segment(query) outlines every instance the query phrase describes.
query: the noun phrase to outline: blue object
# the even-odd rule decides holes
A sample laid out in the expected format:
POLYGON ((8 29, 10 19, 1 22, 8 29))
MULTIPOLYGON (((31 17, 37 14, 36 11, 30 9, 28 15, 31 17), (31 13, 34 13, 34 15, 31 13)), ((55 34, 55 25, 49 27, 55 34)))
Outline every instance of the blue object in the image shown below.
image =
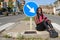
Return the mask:
POLYGON ((33 17, 36 16, 36 11, 38 7, 36 3, 32 2, 29 2, 25 4, 23 10, 25 15, 29 17, 33 17))

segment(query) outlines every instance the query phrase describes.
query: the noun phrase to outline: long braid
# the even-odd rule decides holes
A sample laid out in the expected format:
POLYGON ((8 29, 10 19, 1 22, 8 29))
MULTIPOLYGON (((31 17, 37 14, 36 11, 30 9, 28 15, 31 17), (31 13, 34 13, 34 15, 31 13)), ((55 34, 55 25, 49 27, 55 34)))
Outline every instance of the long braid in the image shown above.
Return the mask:
POLYGON ((37 16, 39 20, 40 14, 42 16, 42 20, 43 18, 42 8, 40 7, 38 7, 37 10, 37 16), (41 10, 41 14, 38 13, 38 9, 40 8, 41 10))

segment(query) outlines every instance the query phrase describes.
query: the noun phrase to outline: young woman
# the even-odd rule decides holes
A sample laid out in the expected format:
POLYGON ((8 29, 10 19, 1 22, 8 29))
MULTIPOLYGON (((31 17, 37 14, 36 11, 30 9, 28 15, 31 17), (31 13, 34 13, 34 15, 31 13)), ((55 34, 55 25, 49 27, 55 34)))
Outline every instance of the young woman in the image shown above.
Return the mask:
POLYGON ((36 29, 39 31, 43 31, 43 30, 47 29, 48 33, 49 31, 50 37, 54 38, 58 37, 58 32, 55 31, 52 25, 50 20, 46 17, 44 15, 42 11, 42 8, 40 6, 37 10, 37 15, 34 17, 36 25, 36 29))
POLYGON ((50 20, 48 19, 46 18, 48 17, 45 17, 42 11, 42 8, 40 6, 37 10, 37 15, 34 17, 36 25, 36 29, 39 31, 42 31, 46 29, 49 30, 53 30, 54 29, 52 25, 50 20))

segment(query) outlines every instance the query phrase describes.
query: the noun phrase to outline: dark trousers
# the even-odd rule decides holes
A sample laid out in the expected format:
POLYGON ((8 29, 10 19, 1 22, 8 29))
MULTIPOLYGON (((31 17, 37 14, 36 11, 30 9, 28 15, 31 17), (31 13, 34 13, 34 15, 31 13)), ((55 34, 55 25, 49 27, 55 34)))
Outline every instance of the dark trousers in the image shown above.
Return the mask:
POLYGON ((48 30, 49 28, 53 28, 52 24, 50 24, 47 22, 43 21, 43 22, 36 25, 36 30, 41 31, 48 30))

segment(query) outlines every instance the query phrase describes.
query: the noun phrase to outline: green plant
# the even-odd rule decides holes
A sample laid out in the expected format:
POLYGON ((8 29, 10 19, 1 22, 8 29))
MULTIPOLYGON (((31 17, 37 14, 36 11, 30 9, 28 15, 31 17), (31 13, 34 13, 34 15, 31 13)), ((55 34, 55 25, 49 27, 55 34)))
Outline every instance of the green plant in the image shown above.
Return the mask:
POLYGON ((44 40, 42 38, 38 38, 33 37, 29 38, 23 38, 26 40, 26 39, 31 40, 44 40))
POLYGON ((24 36, 20 34, 18 36, 17 34, 17 39, 19 40, 23 40, 24 38, 24 36))
POLYGON ((50 14, 49 12, 48 14, 50 14))
POLYGON ((47 37, 45 40, 49 40, 47 37))
MULTIPOLYGON (((30 17, 26 17, 22 20, 27 21, 31 20, 30 19, 30 17)), ((32 17, 33 22, 34 21, 34 17, 32 17)))
POLYGON ((13 8, 14 7, 13 4, 12 0, 9 0, 8 5, 8 7, 13 8))
POLYGON ((2 37, 8 38, 12 38, 12 37, 6 34, 2 37))
POLYGON ((21 3, 20 4, 19 6, 20 10, 23 10, 23 7, 21 3))
POLYGON ((60 13, 57 14, 60 16, 60 13))
POLYGON ((1 8, 1 10, 3 13, 3 15, 8 16, 8 13, 6 8, 1 8))
POLYGON ((15 15, 15 12, 12 12, 12 15, 15 15))
POLYGON ((51 14, 54 15, 54 13, 51 14))

